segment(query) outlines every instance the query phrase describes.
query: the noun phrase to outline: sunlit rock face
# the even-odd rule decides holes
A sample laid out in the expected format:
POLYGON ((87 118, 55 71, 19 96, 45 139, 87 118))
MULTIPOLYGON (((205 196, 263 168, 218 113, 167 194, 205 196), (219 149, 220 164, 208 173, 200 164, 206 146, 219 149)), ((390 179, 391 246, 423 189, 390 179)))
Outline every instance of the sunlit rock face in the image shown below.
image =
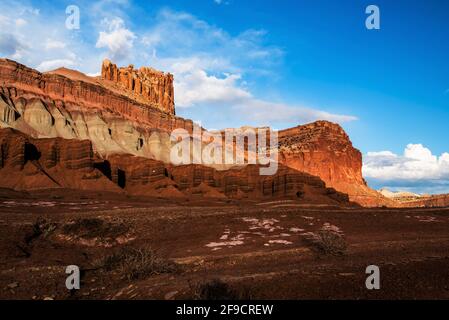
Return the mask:
POLYGON ((348 194, 351 200, 366 206, 375 206, 384 205, 397 206, 395 202, 384 197, 376 191, 369 188, 366 183, 362 175, 362 154, 358 149, 354 148, 348 136, 340 125, 326 121, 318 121, 313 123, 279 131, 279 161, 286 166, 320 177, 325 182, 327 186, 348 194))
MULTIPOLYGON (((89 77, 77 71, 62 68, 46 73, 42 73, 7 59, 0 59, 0 128, 14 128, 33 139, 44 140, 50 138, 89 141, 94 156, 104 160, 114 159, 115 173, 108 180, 117 184, 119 173, 127 170, 130 177, 128 189, 136 182, 136 187, 129 192, 146 193, 138 186, 148 180, 151 175, 144 166, 153 167, 153 163, 143 161, 150 159, 166 164, 170 163, 170 151, 174 143, 169 139, 173 129, 183 129, 190 133, 194 131, 193 122, 175 115, 173 76, 147 67, 135 70, 133 66, 120 68, 108 60, 103 62, 101 77, 89 77), (144 160, 138 160, 128 156, 137 156, 144 160)), ((164 176, 158 190, 168 189, 181 191, 187 189, 200 193, 237 197, 244 196, 288 196, 303 195, 303 185, 317 187, 327 200, 336 191, 348 194, 351 201, 370 206, 395 204, 367 186, 362 176, 362 156, 359 150, 355 149, 346 133, 339 125, 324 121, 313 123, 279 131, 279 142, 278 159, 284 170, 273 177, 260 178, 256 166, 239 166, 238 171, 231 165, 188 166, 170 169, 172 177, 164 176), (294 169, 293 173, 286 171, 286 167, 294 169), (317 182, 311 176, 318 177, 317 182)), ((60 158, 53 155, 63 151, 70 154, 69 149, 78 150, 78 144, 61 148, 57 142, 48 147, 49 157, 45 162, 50 164, 60 158)), ((20 163, 20 153, 7 160, 20 163)), ((314 187, 306 187, 307 191, 313 194, 314 187)), ((334 196, 345 201, 338 192, 334 196)), ((197 154, 190 154, 196 160, 197 154)))
POLYGON ((138 97, 142 97, 145 101, 166 113, 175 114, 173 75, 159 71, 149 67, 143 67, 137 70, 131 65, 127 67, 119 67, 108 60, 104 60, 102 65, 101 78, 104 80, 119 84, 123 88, 133 93, 138 97))
MULTIPOLYGON (((165 161, 169 160, 170 141, 169 136, 171 131, 177 128, 181 128, 191 132, 193 127, 192 121, 174 116, 173 87, 173 77, 148 68, 143 68, 138 72, 134 70, 129 75, 141 82, 141 95, 138 99, 132 94, 128 94, 136 84, 129 87, 112 88, 109 80, 88 77, 70 70, 62 69, 44 74, 9 60, 0 59, 0 127, 4 128, 9 127, 17 129, 36 138, 48 138, 61 137, 67 139, 92 140, 94 151, 104 157, 113 154, 130 154, 165 161)), ((118 78, 124 81, 125 73, 115 68, 118 78)))

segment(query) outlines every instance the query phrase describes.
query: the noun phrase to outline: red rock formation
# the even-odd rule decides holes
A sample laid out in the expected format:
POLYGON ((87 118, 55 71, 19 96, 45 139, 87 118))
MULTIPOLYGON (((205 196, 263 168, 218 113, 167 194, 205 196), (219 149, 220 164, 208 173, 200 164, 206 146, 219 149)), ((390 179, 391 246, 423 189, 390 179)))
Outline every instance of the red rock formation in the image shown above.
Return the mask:
MULTIPOLYGON (((94 78, 66 69, 44 74, 7 59, 0 59, 0 127, 11 127, 37 138, 55 138, 78 139, 71 145, 65 143, 61 146, 59 142, 42 140, 42 148, 48 151, 39 161, 40 165, 50 170, 57 167, 58 159, 83 150, 79 140, 90 140, 94 153, 108 159, 115 154, 129 154, 168 162, 168 153, 171 146, 169 134, 173 129, 182 128, 192 133, 193 127, 192 121, 174 116, 173 91, 173 77, 147 68, 135 71, 132 67, 119 69, 107 60, 103 65, 102 72, 104 80, 94 78)), ((132 167, 110 163, 111 173, 107 179, 117 184, 126 181, 129 187, 143 185, 152 179, 154 167, 158 176, 164 166, 164 181, 174 188, 172 182, 167 181, 166 170, 170 172, 177 189, 182 191, 195 188, 203 193, 209 187, 217 188, 227 196, 294 195, 302 190, 298 186, 308 179, 307 185, 316 185, 312 178, 297 171, 320 177, 327 187, 349 194, 351 200, 366 205, 396 205, 393 201, 386 199, 366 185, 361 173, 362 161, 360 152, 353 147, 347 135, 340 126, 323 121, 279 131, 279 160, 283 165, 297 170, 291 173, 282 168, 275 177, 260 177, 254 166, 249 166, 239 171, 230 170, 222 173, 209 168, 192 166, 180 168, 171 168, 131 156, 132 167)), ((4 166, 6 161, 13 163, 28 163, 20 159, 23 155, 2 144, 0 165, 4 166)), ((61 165, 76 168, 84 165, 82 160, 67 160, 61 165)), ((38 146, 41 142, 36 141, 32 144, 38 146)), ((327 189, 321 185, 320 192, 327 189)), ((86 160, 90 156, 82 155, 86 160)), ((329 194, 336 194, 328 190, 329 194)))
POLYGON ((161 110, 167 113, 174 115, 175 113, 173 77, 170 73, 164 73, 148 67, 143 67, 138 70, 134 69, 133 65, 126 67, 119 68, 107 59, 103 61, 101 75, 102 79, 118 83, 124 88, 138 95, 143 96, 148 103, 154 105, 161 110))
POLYGON ((17 190, 25 190, 47 188, 69 188, 87 190, 99 190, 121 192, 120 188, 106 178, 94 165, 94 156, 91 141, 68 140, 60 138, 42 139, 33 139, 13 129, 0 129, 0 186, 17 190))
POLYGON ((449 194, 442 194, 440 195, 424 196, 421 198, 416 200, 403 202, 400 204, 404 207, 449 207, 449 194))
POLYGON ((354 148, 348 136, 340 125, 326 121, 318 121, 313 123, 279 131, 279 161, 286 166, 318 176, 325 182, 327 186, 349 195, 350 200, 368 206, 388 205, 393 206, 397 206, 396 202, 386 198, 368 187, 362 175, 362 156, 360 151, 354 148))
MULTIPOLYGON (((94 112, 107 110, 121 117, 149 127, 155 127, 169 131, 178 128, 184 128, 191 131, 193 126, 191 121, 174 116, 174 106, 165 108, 162 104, 152 101, 144 102, 114 91, 92 79, 92 82, 73 80, 67 77, 56 74, 44 74, 8 59, 0 59, 0 86, 3 94, 9 96, 14 101, 20 98, 38 98, 47 103, 63 105, 69 111, 84 108, 94 112)), ((161 95, 165 98, 157 99, 167 102, 174 88, 168 89, 164 86, 160 91, 167 90, 171 93, 161 95)), ((169 82, 170 76, 166 76, 164 81, 169 82)))
POLYGON ((0 186, 17 190, 25 190, 45 188, 67 188, 102 191, 125 192, 130 195, 170 198, 198 196, 223 199, 227 198, 240 199, 294 199, 307 204, 322 204, 351 206, 347 196, 325 186, 320 178, 282 166, 276 175, 268 177, 258 175, 259 166, 251 165, 224 171, 220 171, 199 165, 171 166, 159 161, 128 155, 114 155, 105 160, 95 159, 90 141, 67 140, 61 138, 33 139, 13 129, 0 129, 0 186))

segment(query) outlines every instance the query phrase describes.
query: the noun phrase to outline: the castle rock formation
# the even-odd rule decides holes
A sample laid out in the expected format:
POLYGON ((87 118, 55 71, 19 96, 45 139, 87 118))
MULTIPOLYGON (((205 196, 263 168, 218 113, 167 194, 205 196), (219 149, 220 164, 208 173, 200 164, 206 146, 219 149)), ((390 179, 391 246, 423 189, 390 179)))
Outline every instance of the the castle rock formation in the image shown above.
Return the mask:
POLYGON ((149 67, 141 67, 140 69, 136 70, 133 65, 119 68, 107 59, 103 61, 101 75, 102 79, 117 83, 127 90, 139 95, 143 96, 148 103, 165 112, 174 115, 175 113, 173 79, 173 75, 169 73, 164 73, 149 67))
MULTIPOLYGON (((395 205, 394 201, 386 198, 367 186, 362 176, 362 156, 339 125, 323 121, 279 131, 279 154, 280 170, 275 176, 262 179, 256 167, 249 165, 240 170, 227 170, 223 172, 210 168, 193 166, 173 167, 168 165, 171 146, 170 134, 174 129, 183 128, 192 133, 193 121, 174 116, 173 89, 173 76, 150 69, 118 68, 107 60, 102 67, 102 78, 93 78, 72 70, 60 69, 47 73, 42 73, 7 59, 0 59, 0 128, 12 128, 27 135, 37 149, 42 148, 39 165, 45 167, 45 172, 53 172, 61 182, 69 174, 62 171, 89 163, 80 177, 89 176, 108 164, 104 163, 97 169, 92 169, 93 156, 109 162, 111 174, 103 174, 109 182, 104 185, 115 188, 123 182, 123 173, 127 178, 126 191, 134 194, 145 193, 144 189, 165 190, 182 192, 222 194, 227 197, 252 196, 302 196, 303 190, 324 194, 325 198, 334 197, 334 189, 349 195, 351 201, 370 206, 383 205, 395 205), (80 140, 89 140, 93 155, 89 155, 84 142, 76 143, 80 140), (153 168, 159 176, 164 171, 164 178, 152 181, 153 168), (58 137, 75 141, 64 143, 58 137), (74 153, 80 154, 82 159, 77 159, 74 153), (316 182, 311 175, 319 178, 316 182)), ((22 163, 26 170, 35 170, 29 163, 37 163, 21 159, 30 153, 26 142, 17 142, 17 156, 11 143, 1 143, 0 167, 5 167, 5 163, 22 163)), ((35 180, 24 180, 9 184, 15 188, 26 186, 35 180)), ((82 178, 80 184, 87 187, 86 179, 82 178)), ((43 173, 42 179, 52 184, 43 173)), ((335 193, 339 200, 342 194, 335 193)), ((69 183, 66 187, 77 187, 69 183)))

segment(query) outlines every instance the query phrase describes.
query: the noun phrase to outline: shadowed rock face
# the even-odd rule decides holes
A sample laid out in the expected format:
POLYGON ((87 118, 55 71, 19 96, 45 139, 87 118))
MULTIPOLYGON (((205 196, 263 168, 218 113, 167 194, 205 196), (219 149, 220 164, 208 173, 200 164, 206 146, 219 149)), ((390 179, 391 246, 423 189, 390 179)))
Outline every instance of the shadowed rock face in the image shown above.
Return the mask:
POLYGON ((325 186, 324 182, 317 177, 282 166, 276 175, 268 177, 258 175, 259 167, 253 165, 221 171, 199 165, 172 166, 160 161, 127 155, 112 155, 106 160, 95 158, 90 140, 68 140, 60 138, 33 139, 11 128, 0 129, 0 186, 17 190, 26 190, 48 188, 68 188, 98 191, 124 192, 130 195, 164 198, 185 198, 198 195, 203 198, 228 199, 293 199, 308 203, 351 206, 347 196, 325 186))
POLYGON ((0 129, 0 186, 18 190, 26 190, 46 188, 69 188, 85 190, 101 190, 117 192, 121 190, 94 168, 94 155, 91 142, 87 140, 82 141, 76 140, 69 140, 58 138, 34 139, 11 128, 0 129))
POLYGON ((95 151, 103 156, 119 153, 124 153, 161 160, 168 161, 169 133, 176 128, 181 128, 191 132, 193 127, 192 121, 177 117, 172 113, 163 112, 152 104, 147 104, 137 101, 108 88, 97 79, 85 76, 84 80, 73 80, 57 74, 43 74, 12 61, 0 58, 0 128, 11 127, 19 130, 35 138, 44 138, 61 137, 67 139, 91 140, 95 151))
MULTIPOLYGON (((91 141, 94 155, 109 161, 111 173, 104 176, 116 186, 128 189, 148 182, 146 166, 154 167, 152 163, 145 160, 152 159, 168 163, 171 148, 170 133, 175 129, 181 128, 193 132, 193 122, 174 115, 173 92, 173 76, 148 68, 118 68, 107 60, 102 67, 102 78, 89 77, 81 73, 63 68, 44 74, 7 59, 0 59, 0 128, 14 128, 35 139, 59 138, 91 141), (123 155, 134 155, 142 158, 129 157, 123 155), (124 165, 130 160, 130 165, 124 165)), ((325 121, 318 122, 285 130, 279 131, 279 162, 285 166, 305 173, 318 177, 329 187, 349 195, 351 200, 367 206, 386 205, 397 205, 394 201, 388 200, 375 191, 368 188, 362 176, 362 155, 353 145, 341 126, 325 121)), ((190 166, 180 168, 168 168, 164 166, 165 178, 155 190, 166 188, 180 190, 196 188, 193 192, 219 195, 208 189, 213 181, 221 194, 235 196, 254 195, 302 194, 301 188, 292 190, 289 185, 297 185, 305 177, 291 176, 283 167, 275 177, 260 179, 254 166, 247 166, 237 174, 233 169, 222 173, 210 168, 190 166), (198 179, 198 170, 207 176, 194 183, 188 179, 198 179), (166 170, 177 173, 170 177, 166 175, 166 170)), ((229 166, 215 166, 220 169, 229 169, 229 166)), ((104 163, 94 170, 104 169, 104 163)), ((50 164, 55 159, 48 155, 50 164)), ((133 193, 142 192, 136 187, 133 193)))
POLYGON ((279 131, 279 161, 286 166, 320 177, 325 182, 328 187, 334 188, 349 195, 351 200, 366 206, 388 205, 393 206, 398 205, 393 201, 388 199, 368 187, 362 175, 362 155, 360 151, 353 147, 352 143, 342 127, 337 124, 325 121, 318 121, 313 123, 279 131))

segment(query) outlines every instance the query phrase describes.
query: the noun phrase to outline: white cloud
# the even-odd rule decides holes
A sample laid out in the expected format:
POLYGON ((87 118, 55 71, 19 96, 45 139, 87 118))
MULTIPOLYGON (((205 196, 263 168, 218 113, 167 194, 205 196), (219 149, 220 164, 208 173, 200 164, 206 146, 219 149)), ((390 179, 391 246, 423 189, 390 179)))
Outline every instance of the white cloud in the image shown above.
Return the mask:
POLYGON ((66 43, 64 43, 64 42, 52 39, 47 39, 46 44, 45 42, 45 47, 47 50, 58 49, 63 49, 66 47, 66 43))
POLYGON ((319 120, 326 120, 339 123, 347 122, 357 120, 357 117, 347 115, 333 114, 325 111, 303 106, 289 105, 282 103, 270 102, 252 98, 241 102, 234 107, 236 117, 245 116, 247 121, 252 121, 254 125, 272 125, 278 123, 284 123, 286 122, 294 124, 308 123, 319 120))
POLYGON ((234 101, 239 101, 243 99, 247 99, 251 97, 250 93, 236 85, 236 82, 240 79, 240 75, 236 74, 227 74, 222 78, 218 78, 214 76, 208 76, 204 70, 198 69, 187 72, 178 72, 179 77, 176 81, 176 86, 175 95, 177 105, 181 107, 190 107, 196 104, 206 103, 210 104, 220 102, 232 103, 234 101))
POLYGON ((22 18, 19 18, 15 20, 15 24, 18 28, 19 27, 23 26, 27 24, 27 21, 26 20, 22 18))
POLYGON ((414 186, 421 188, 426 187, 429 189, 433 185, 449 184, 449 153, 444 153, 439 156, 433 155, 431 151, 421 144, 409 144, 405 149, 403 155, 398 155, 389 151, 375 152, 369 152, 365 155, 364 160, 363 171, 364 177, 373 181, 377 184, 382 183, 386 185, 399 185, 410 188, 414 186))
POLYGON ((134 41, 136 37, 133 32, 126 28, 124 21, 120 18, 116 17, 111 20, 107 18, 103 20, 103 24, 107 27, 108 31, 100 31, 98 39, 96 45, 97 48, 108 48, 108 53, 111 59, 119 61, 127 57, 130 53, 133 47, 134 41))
MULTIPOLYGON (((267 42, 267 31, 262 29, 249 29, 233 35, 186 12, 177 12, 167 9, 160 10, 152 20, 151 25, 139 26, 135 32, 131 29, 126 8, 129 4, 127 0, 102 0, 85 5, 82 27, 78 32, 67 30, 64 26, 64 19, 55 19, 51 11, 24 6, 12 1, 0 2, 0 30, 8 30, 9 37, 1 37, 0 46, 3 55, 45 72, 63 66, 77 69, 88 74, 97 74, 100 68, 102 59, 107 57, 119 64, 150 65, 161 70, 172 72, 175 76, 175 100, 177 107, 189 107, 192 112, 188 117, 201 118, 195 111, 202 107, 215 108, 226 118, 235 118, 236 113, 241 121, 269 124, 284 121, 289 124, 293 125, 318 119, 325 119, 338 122, 354 120, 352 116, 333 114, 302 105, 289 105, 280 101, 269 101, 254 94, 258 81, 272 82, 279 74, 278 68, 283 62, 284 50, 267 42), (20 18, 27 22, 19 22, 20 28, 16 25, 20 18)), ((228 126, 224 121, 213 126, 228 126)))
POLYGON ((12 57, 17 56, 21 56, 23 51, 26 49, 26 46, 21 39, 17 36, 13 34, 9 33, 0 33, 0 54, 3 56, 14 58, 12 57))
POLYGON ((50 60, 44 61, 36 67, 39 71, 44 72, 53 70, 62 67, 66 67, 66 68, 75 66, 76 62, 73 61, 68 59, 57 59, 53 60, 50 60))
POLYGON ((61 8, 59 17, 52 8, 44 10, 25 5, 23 2, 11 1, 7 0, 5 1, 0 1, 0 29, 3 33, 0 37, 0 52, 1 56, 14 60, 33 68, 38 68, 42 70, 47 70, 54 66, 58 67, 63 65, 70 66, 79 66, 83 71, 92 72, 97 71, 101 63, 101 59, 100 55, 93 52, 95 48, 87 43, 80 37, 80 32, 69 30, 65 27, 65 8, 61 8), (3 36, 6 32, 7 36, 3 36))
POLYGON ((155 67, 172 72, 175 76, 175 101, 177 107, 189 107, 206 106, 219 109, 221 113, 226 114, 231 118, 237 115, 239 119, 250 121, 255 125, 288 122, 294 125, 320 119, 338 122, 351 121, 357 119, 352 116, 334 114, 308 107, 268 101, 255 97, 246 83, 246 79, 253 77, 256 82, 259 77, 267 77, 271 78, 276 76, 276 68, 282 60, 284 53, 281 48, 264 44, 267 30, 257 29, 248 29, 234 36, 221 29, 195 17, 187 13, 176 12, 166 9, 159 12, 156 24, 142 36, 141 42, 153 55, 146 54, 145 58, 155 67))

